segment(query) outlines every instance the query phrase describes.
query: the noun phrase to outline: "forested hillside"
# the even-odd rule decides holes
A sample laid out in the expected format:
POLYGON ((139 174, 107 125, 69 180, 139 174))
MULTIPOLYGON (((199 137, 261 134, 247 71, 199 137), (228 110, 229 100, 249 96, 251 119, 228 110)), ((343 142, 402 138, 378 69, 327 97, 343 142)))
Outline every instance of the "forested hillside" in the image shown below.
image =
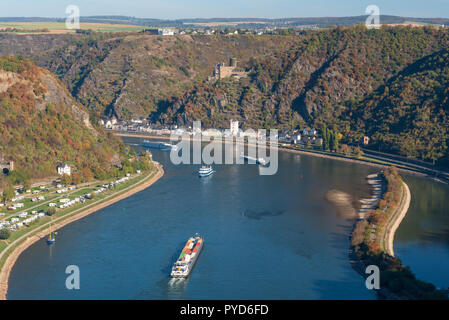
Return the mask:
POLYGON ((250 59, 271 55, 278 50, 284 50, 301 39, 294 37, 269 37, 241 36, 222 37, 194 36, 162 37, 143 34, 95 34, 87 36, 73 35, 56 36, 38 35, 22 37, 26 41, 19 41, 15 35, 0 35, 0 55, 9 55, 22 54, 35 60, 39 66, 47 68, 60 78, 78 100, 92 111, 92 116, 115 115, 125 120, 137 116, 145 117, 152 113, 157 117, 164 112, 166 108, 196 85, 201 85, 212 73, 215 64, 222 62, 228 63, 230 57, 238 57, 240 66, 247 67, 250 59), (53 49, 49 49, 49 42, 53 45, 53 49))
POLYGON ((0 160, 9 161, 14 161, 15 169, 10 174, 9 178, 11 183, 18 183, 31 179, 42 178, 56 175, 56 166, 62 162, 67 162, 73 167, 74 175, 78 181, 90 180, 95 176, 102 177, 108 174, 112 165, 121 166, 120 151, 122 144, 116 137, 106 135, 101 128, 94 128, 89 119, 89 115, 85 108, 74 100, 63 84, 48 71, 38 67, 32 62, 19 57, 2 57, 0 61, 0 160))
POLYGON ((67 86, 76 99, 87 107, 93 120, 99 117, 115 115, 122 119, 150 116, 153 121, 165 124, 188 124, 197 119, 202 120, 206 126, 227 127, 231 118, 239 119, 244 127, 294 128, 312 126, 318 129, 324 125, 343 134, 343 142, 358 142, 363 135, 371 136, 371 147, 428 160, 447 158, 447 91, 441 88, 447 88, 447 59, 445 50, 449 44, 449 29, 428 27, 383 27, 378 30, 367 30, 363 25, 348 28, 339 27, 313 31, 305 31, 298 35, 177 36, 163 37, 140 34, 102 34, 63 36, 36 35, 17 40, 21 36, 6 35, 0 36, 0 54, 24 54, 56 74, 67 86), (249 71, 249 76, 240 80, 229 78, 214 83, 207 81, 216 63, 229 61, 234 56, 241 67, 249 71))
POLYGON ((417 158, 435 160, 448 156, 449 118, 449 51, 444 49, 417 61, 404 69, 365 99, 359 102, 352 102, 348 103, 345 116, 341 118, 351 125, 350 130, 345 131, 347 135, 356 139, 358 134, 366 134, 373 137, 373 142, 382 148, 417 158))

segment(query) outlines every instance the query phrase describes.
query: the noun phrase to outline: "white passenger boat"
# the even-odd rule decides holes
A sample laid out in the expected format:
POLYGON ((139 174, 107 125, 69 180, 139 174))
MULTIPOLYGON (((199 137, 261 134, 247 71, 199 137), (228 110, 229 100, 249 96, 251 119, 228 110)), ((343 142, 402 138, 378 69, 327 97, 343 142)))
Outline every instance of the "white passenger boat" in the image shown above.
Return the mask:
POLYGON ((199 173, 198 171, 200 177, 205 177, 210 175, 214 172, 211 166, 203 166, 199 169, 199 173))

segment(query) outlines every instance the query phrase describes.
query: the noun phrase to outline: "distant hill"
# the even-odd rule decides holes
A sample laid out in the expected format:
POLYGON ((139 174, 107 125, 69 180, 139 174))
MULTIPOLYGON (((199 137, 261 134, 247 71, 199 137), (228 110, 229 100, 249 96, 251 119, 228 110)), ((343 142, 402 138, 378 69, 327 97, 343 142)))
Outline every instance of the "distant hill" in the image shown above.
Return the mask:
MULTIPOLYGON (((144 26, 165 27, 176 27, 197 26, 207 24, 211 24, 225 26, 230 23, 234 23, 233 26, 238 27, 254 28, 267 27, 281 27, 292 28, 304 25, 315 25, 319 27, 340 26, 352 26, 358 24, 365 23, 367 16, 362 14, 361 16, 339 17, 316 17, 294 18, 271 19, 261 18, 218 18, 196 19, 181 19, 171 20, 144 18, 140 18, 124 16, 85 16, 80 18, 81 22, 101 23, 124 24, 144 26)), ((424 24, 449 25, 449 18, 430 18, 406 17, 387 15, 381 15, 380 20, 382 24, 401 24, 407 22, 412 22, 424 24)), ((19 17, 18 17, 0 17, 0 22, 65 22, 64 18, 19 17)))
POLYGON ((31 179, 43 178, 57 175, 56 166, 62 162, 70 164, 81 180, 91 180, 94 176, 101 177, 107 174, 112 165, 121 166, 120 153, 121 142, 112 136, 106 135, 101 128, 96 128, 91 124, 88 113, 83 106, 76 102, 61 82, 48 71, 35 66, 33 62, 17 57, 1 57, 0 62, 0 157, 5 161, 14 161, 15 169, 10 174, 11 182, 16 183, 31 179))

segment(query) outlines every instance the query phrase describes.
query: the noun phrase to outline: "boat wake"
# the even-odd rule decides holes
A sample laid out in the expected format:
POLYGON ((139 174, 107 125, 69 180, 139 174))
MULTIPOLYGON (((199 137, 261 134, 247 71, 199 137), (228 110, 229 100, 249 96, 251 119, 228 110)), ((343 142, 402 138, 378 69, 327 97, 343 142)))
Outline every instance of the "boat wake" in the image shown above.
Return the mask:
POLYGON ((187 280, 187 278, 171 278, 168 283, 170 287, 175 288, 177 288, 183 285, 185 286, 185 284, 187 280))
POLYGON ((185 297, 186 289, 189 279, 187 278, 171 278, 168 282, 167 294, 170 300, 171 299, 184 299, 185 297))

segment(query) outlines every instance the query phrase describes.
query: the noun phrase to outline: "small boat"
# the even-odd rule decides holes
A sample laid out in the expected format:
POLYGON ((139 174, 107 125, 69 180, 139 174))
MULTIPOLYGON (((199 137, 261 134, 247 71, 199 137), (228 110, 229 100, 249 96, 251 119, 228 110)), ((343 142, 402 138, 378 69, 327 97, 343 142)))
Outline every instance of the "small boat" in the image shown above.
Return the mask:
POLYGON ((179 257, 172 267, 171 276, 173 278, 185 278, 189 276, 194 266, 203 247, 203 238, 197 234, 188 240, 179 257))
POLYGON ((55 237, 54 233, 50 233, 47 240, 47 244, 50 245, 54 244, 56 240, 55 241, 55 237))
POLYGON ((266 166, 267 166, 269 162, 263 158, 259 157, 260 158, 256 158, 251 156, 247 156, 242 153, 241 152, 240 157, 246 160, 247 161, 252 161, 254 164, 254 162, 259 165, 266 166))
POLYGON ((198 171, 200 177, 205 177, 210 175, 214 172, 211 166, 203 166, 199 169, 199 173, 198 171))
POLYGON ((267 166, 269 162, 267 161, 263 158, 258 158, 257 160, 257 164, 264 166, 267 166))
POLYGON ((50 224, 50 232, 47 239, 47 244, 50 245, 54 244, 56 241, 55 237, 56 233, 52 231, 52 224, 50 224))

